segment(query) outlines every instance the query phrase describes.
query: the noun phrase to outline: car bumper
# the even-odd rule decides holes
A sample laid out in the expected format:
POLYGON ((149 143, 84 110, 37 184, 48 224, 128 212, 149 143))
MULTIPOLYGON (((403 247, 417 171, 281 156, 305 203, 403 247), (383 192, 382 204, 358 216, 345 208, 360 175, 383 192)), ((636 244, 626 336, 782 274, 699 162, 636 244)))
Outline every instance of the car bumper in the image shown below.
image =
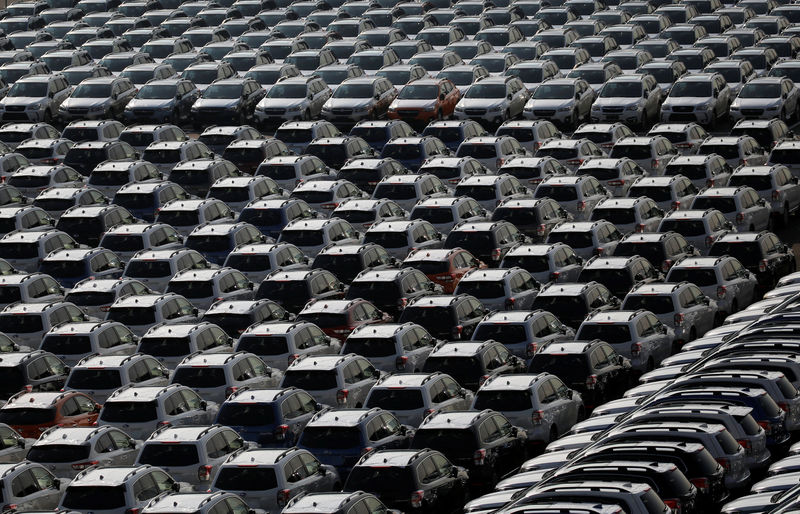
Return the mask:
POLYGON ((546 119, 556 123, 565 123, 572 114, 571 110, 566 111, 539 109, 526 109, 523 112, 523 117, 530 120, 541 119, 546 119))
POLYGON ((7 110, 0 113, 0 120, 3 122, 39 122, 44 120, 44 112, 36 110, 12 111, 7 111, 7 110))
POLYGON ((128 110, 124 111, 123 116, 126 122, 135 122, 150 123, 169 119, 171 115, 171 111, 157 109, 155 110, 128 110))
POLYGON ((479 122, 494 123, 500 123, 503 119, 503 113, 493 111, 489 112, 485 111, 481 113, 454 112, 454 118, 461 120, 471 120, 479 122))
POLYGON ((82 120, 96 120, 101 119, 114 118, 107 111, 99 112, 63 111, 59 111, 58 116, 61 120, 65 121, 82 120))
POLYGON ((287 111, 280 113, 268 113, 264 111, 254 111, 254 119, 256 123, 265 126, 278 126, 287 121, 302 120, 302 111, 287 111))
POLYGON ((684 112, 662 111, 661 116, 661 122, 696 122, 700 124, 707 124, 711 122, 712 116, 712 110, 698 111, 694 111, 684 112))
POLYGON ((390 119, 397 119, 409 122, 422 122, 426 123, 437 116, 437 111, 426 111, 413 109, 402 109, 395 111, 389 111, 386 116, 390 119))
POLYGON ((769 119, 778 117, 780 114, 780 110, 771 110, 754 108, 750 109, 730 110, 730 114, 732 122, 735 122, 742 119, 769 119))
POLYGON ((590 116, 592 122, 619 122, 636 124, 640 124, 642 121, 642 111, 630 111, 624 110, 620 112, 608 113, 600 111, 593 111, 590 116))

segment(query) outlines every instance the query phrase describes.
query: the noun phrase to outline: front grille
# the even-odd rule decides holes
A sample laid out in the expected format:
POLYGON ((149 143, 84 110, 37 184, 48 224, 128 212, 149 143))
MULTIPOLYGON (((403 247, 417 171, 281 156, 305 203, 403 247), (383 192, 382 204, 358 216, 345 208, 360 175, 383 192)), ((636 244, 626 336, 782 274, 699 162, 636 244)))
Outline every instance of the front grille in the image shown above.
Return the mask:
POLYGON ((465 109, 465 113, 468 115, 473 116, 478 116, 483 115, 487 112, 486 111, 485 109, 465 109))
POLYGON ((622 107, 604 107, 603 106, 602 111, 608 113, 620 113, 622 112, 624 108, 622 107))
POLYGON ((2 118, 5 122, 6 120, 10 121, 29 121, 28 115, 23 112, 19 112, 11 113, 7 112, 3 114, 2 118))
POLYGON ((555 114, 555 110, 533 110, 534 115, 537 116, 545 117, 554 116, 555 114))
POLYGON ((696 117, 692 114, 670 114, 669 121, 681 122, 685 122, 696 121, 696 117))
POLYGON ((352 113, 352 109, 342 108, 335 108, 331 110, 334 115, 342 116, 345 115, 349 115, 352 113))
POLYGON ((759 116, 763 114, 763 110, 761 109, 742 109, 741 111, 744 116, 759 116))
POLYGON ((694 110, 693 106, 673 106, 672 109, 673 112, 684 113, 688 112, 692 112, 694 110))
POLYGON ((13 111, 17 112, 26 110, 24 106, 17 106, 11 105, 13 106, 6 106, 6 111, 13 111))
POLYGON ((68 109, 68 114, 76 115, 87 114, 89 110, 88 108, 72 108, 68 109))
POLYGON ((285 113, 285 109, 279 108, 267 108, 269 109, 264 109, 264 113, 267 115, 282 115, 285 113))
POLYGON ((400 117, 415 117, 418 115, 418 111, 414 110, 399 110, 397 111, 400 117))

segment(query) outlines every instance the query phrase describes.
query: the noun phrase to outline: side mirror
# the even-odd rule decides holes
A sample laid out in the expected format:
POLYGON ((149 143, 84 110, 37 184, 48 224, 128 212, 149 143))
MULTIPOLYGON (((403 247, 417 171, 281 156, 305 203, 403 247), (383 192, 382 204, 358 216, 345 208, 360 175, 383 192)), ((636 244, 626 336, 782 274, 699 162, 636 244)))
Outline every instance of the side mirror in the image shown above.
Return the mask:
POLYGON ((179 482, 173 482, 171 489, 174 492, 179 492, 180 490, 180 486, 179 482))
POLYGON ((324 465, 320 465, 318 469, 318 473, 323 476, 327 475, 328 471, 328 470, 324 465))
POLYGON ((458 476, 459 471, 457 467, 455 466, 453 466, 450 471, 450 476, 455 478, 456 477, 458 476))
POLYGON ((314 406, 315 411, 319 412, 320 411, 325 407, 321 404, 322 403, 316 402, 314 406))
POLYGON ((459 394, 462 398, 467 396, 467 391, 465 388, 461 388, 459 392, 459 394))
POLYGON ((507 97, 508 100, 512 100, 513 96, 512 94, 508 94, 507 97))
POLYGON ((379 100, 380 98, 380 94, 375 94, 374 98, 375 100, 379 100))
POLYGON ((60 489, 61 485, 61 480, 58 478, 57 478, 53 480, 52 484, 54 489, 60 489))
POLYGON ((713 97, 716 98, 720 97, 719 96, 719 91, 716 91, 716 89, 713 93, 713 97))
POLYGON ((338 291, 340 291, 340 292, 345 290, 345 284, 343 283, 339 283, 337 287, 338 291))
POLYGON ((94 406, 93 412, 100 412, 101 408, 102 410, 102 405, 98 403, 95 403, 94 406))
POLYGON ((575 98, 576 99, 580 99, 580 92, 576 92, 575 95, 574 99, 575 98))
POLYGON ((196 307, 192 309, 192 313, 195 317, 199 315, 199 311, 196 307))
POLYGON ((208 410, 207 409, 207 402, 205 401, 201 401, 200 404, 200 409, 204 411, 208 410))
POLYGON ((439 95, 439 99, 440 101, 444 101, 446 96, 446 95, 442 93, 442 94, 439 95))
POLYGON ((22 449, 24 449, 26 445, 25 442, 26 441, 22 438, 21 438, 17 440, 17 446, 22 449))
POLYGON ((624 357, 620 355, 618 356, 617 357, 617 362, 619 365, 623 365, 625 361, 624 357))

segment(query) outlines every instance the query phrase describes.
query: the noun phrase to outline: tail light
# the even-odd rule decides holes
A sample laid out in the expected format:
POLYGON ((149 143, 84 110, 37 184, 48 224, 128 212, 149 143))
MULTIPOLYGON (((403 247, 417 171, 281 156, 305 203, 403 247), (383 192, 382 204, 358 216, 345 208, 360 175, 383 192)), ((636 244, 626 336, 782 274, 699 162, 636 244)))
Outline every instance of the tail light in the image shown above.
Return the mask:
POLYGON ((651 168, 657 168, 659 165, 660 161, 657 159, 651 159, 651 168))
POLYGON ((110 305, 108 306, 102 306, 98 309, 102 312, 106 312, 110 311, 111 306, 110 305))
POLYGON ((451 184, 458 184, 460 182, 460 178, 456 178, 454 179, 448 179, 448 182, 451 184))
POLYGON ((625 182, 625 180, 611 180, 607 182, 609 186, 624 186, 625 182))
POLYGON ((346 326, 348 327, 337 329, 333 329, 332 332, 338 335, 346 336, 350 334, 355 328, 354 326, 346 326))
POLYGON ((275 439, 281 441, 285 440, 287 434, 289 430, 289 426, 285 424, 283 424, 276 427, 274 434, 275 439))
POLYGON ((700 478, 693 478, 689 480, 701 493, 708 494, 710 491, 710 487, 709 480, 704 477, 700 478))
POLYGON ((785 402, 778 402, 778 406, 785 412, 789 412, 790 408, 789 404, 785 402))
POLYGON ((58 159, 56 158, 47 158, 42 160, 42 164, 47 165, 51 165, 58 164, 58 159))
POLYGON ((365 455, 373 451, 374 448, 369 446, 364 448, 363 448, 361 452, 361 456, 365 455))
POLYGON ((408 361, 408 357, 406 356, 398 356, 395 362, 395 366, 398 371, 402 371, 405 367, 408 361))
POLYGON ((290 496, 290 490, 288 489, 282 489, 277 492, 277 501, 278 505, 282 507, 286 505, 288 503, 290 496))
POLYGON ((551 281, 555 282, 559 279, 560 275, 560 272, 551 272, 549 276, 551 281))
POLYGON ((234 386, 230 386, 232 387, 227 387, 225 390, 225 394, 226 398, 230 396, 238 391, 238 387, 234 386))
POLYGON ((641 223, 635 226, 635 232, 639 233, 643 233, 645 231, 646 225, 641 223))
POLYGON ((198 480, 202 481, 206 481, 210 480, 211 475, 211 471, 214 466, 207 465, 203 465, 198 468, 198 480))
POLYGON ((482 375, 479 379, 479 387, 483 385, 489 378, 489 375, 482 375))
POLYGON ((594 374, 589 376, 588 376, 586 380, 586 388, 591 390, 595 388, 597 384, 598 380, 598 376, 594 374))
POLYGON ((774 201, 778 201, 780 200, 781 192, 777 190, 772 192, 772 200, 774 201))
POLYGON ((492 250, 491 259, 494 261, 498 261, 501 259, 502 253, 502 249, 498 248, 496 248, 492 250))
POLYGON ((758 425, 762 427, 765 431, 766 436, 767 435, 771 435, 773 433, 773 429, 772 424, 767 421, 757 421, 758 425))
POLYGON ((681 326, 683 323, 685 318, 684 314, 680 313, 676 313, 674 316, 674 324, 677 326, 681 326))
POLYGON ((545 235, 546 227, 544 224, 540 224, 537 228, 537 235, 539 236, 543 236, 545 235))
POLYGON ((339 405, 346 405, 349 393, 349 389, 342 389, 337 391, 336 400, 339 405))
POLYGON ((731 464, 729 459, 725 458, 716 458, 717 462, 724 468, 726 472, 730 472, 731 470, 731 464))
POLYGON ((571 165, 580 165, 584 162, 583 159, 568 159, 570 160, 566 160, 566 164, 571 165))
POLYGON ((762 259, 759 263, 759 272, 767 272, 768 262, 766 259, 762 259))
POLYGON ((726 286, 718 286, 717 289, 717 297, 720 299, 722 299, 725 295, 727 291, 727 290, 726 286))
POLYGON ((320 207, 324 209, 334 209, 338 207, 339 205, 339 203, 334 202, 332 203, 322 203, 320 207))
POLYGON ((747 164, 747 160, 745 159, 740 159, 739 161, 739 165, 742 166, 748 165, 747 164))
POLYGON ((288 357, 288 364, 291 365, 295 360, 299 358, 299 354, 290 354, 288 357))
POLYGON ((455 339, 461 339, 461 338, 463 331, 463 326, 461 325, 456 325, 458 326, 454 327, 452 331, 454 340, 455 339))
POLYGON ((140 510, 139 508, 132 508, 130 509, 126 509, 124 513, 125 514, 139 514, 140 510))
POLYGON ((662 262, 662 266, 661 266, 663 273, 667 273, 671 267, 673 263, 672 259, 667 259, 662 262))
POLYGON ((741 439, 743 440, 738 440, 738 442, 744 449, 746 454, 751 454, 753 450, 752 446, 749 440, 745 439, 741 439))
POLYGON ((631 346, 631 353, 633 357, 639 356, 642 350, 642 344, 640 343, 633 343, 631 346))
POLYGON ((584 201, 579 201, 577 204, 577 210, 580 212, 584 211, 586 208, 586 202, 584 201))
POLYGON ((541 410, 537 410, 532 412, 531 417, 531 422, 535 425, 541 424, 544 420, 543 415, 543 411, 541 410))
POLYGON ((679 210, 681 203, 680 201, 673 201, 671 204, 671 209, 676 211, 679 210))
POLYGON ((398 309, 403 309, 407 306, 408 302, 408 299, 404 297, 399 299, 398 299, 397 303, 398 307, 398 309))
POLYGON ((714 237, 712 236, 707 236, 705 240, 706 247, 710 247, 709 248, 713 245, 714 241, 714 237))
POLYGON ((679 500, 675 499, 666 499, 662 500, 664 504, 670 508, 673 512, 679 513, 680 511, 680 504, 679 500))
POLYGON ((736 223, 738 224, 742 224, 744 221, 744 214, 740 212, 741 213, 737 213, 736 218, 736 223))
POLYGON ((454 277, 450 275, 446 274, 442 274, 444 275, 436 275, 433 279, 443 282, 450 282, 454 281, 454 277))
POLYGON ((708 179, 707 178, 706 183, 707 188, 713 188, 714 186, 714 179, 708 179))
POLYGON ((693 147, 693 143, 689 142, 680 142, 682 143, 677 143, 673 145, 677 148, 686 149, 690 149, 693 147))
POLYGON ((507 298, 505 302, 506 309, 511 310, 509 309, 513 309, 515 302, 515 298, 507 298))
POLYGON ((486 450, 484 449, 480 449, 476 451, 475 452, 473 456, 473 462, 475 466, 480 466, 484 464, 486 457, 486 450))
POLYGON ((423 504, 424 492, 423 490, 417 490, 412 493, 411 498, 411 504, 412 508, 421 508, 423 504))
POLYGON ((526 349, 526 355, 528 358, 532 358, 534 354, 538 351, 538 343, 532 342, 527 344, 526 349))
POLYGON ((603 254, 604 250, 604 248, 600 247, 594 249, 594 255, 598 255, 599 256, 603 254))
POLYGON ((90 461, 73 464, 71 466, 73 470, 80 471, 84 470, 90 467, 98 464, 100 462, 95 460, 96 461, 90 461))

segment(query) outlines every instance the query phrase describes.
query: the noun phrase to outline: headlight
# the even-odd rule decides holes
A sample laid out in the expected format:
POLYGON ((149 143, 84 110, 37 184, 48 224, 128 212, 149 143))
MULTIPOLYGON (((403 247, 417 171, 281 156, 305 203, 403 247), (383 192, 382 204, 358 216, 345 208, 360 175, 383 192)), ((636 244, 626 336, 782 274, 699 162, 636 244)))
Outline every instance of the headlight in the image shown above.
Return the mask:
POLYGON ((703 103, 698 107, 701 109, 707 109, 712 108, 713 104, 713 100, 709 100, 709 101, 703 103))
POLYGON ((436 105, 434 103, 433 105, 426 106, 424 110, 427 111, 434 111, 436 109, 436 105))
POLYGON ((298 112, 300 111, 302 107, 300 106, 294 106, 287 108, 287 111, 290 112, 298 112))
POLYGON ((595 104, 594 106, 593 104, 591 110, 595 111, 599 111, 601 108, 600 106, 595 104))
POLYGON ((38 103, 35 103, 27 106, 27 109, 34 110, 40 110, 43 105, 42 101, 38 103))
POLYGON ((635 105, 629 105, 627 108, 627 110, 631 111, 635 111, 640 109, 640 106, 637 104, 633 104, 635 105))
POLYGON ((464 107, 460 106, 457 106, 455 109, 455 111, 460 112, 464 112, 464 107))
POLYGON ((740 110, 739 106, 735 105, 731 105, 730 108, 733 111, 738 111, 740 110))
POLYGON ((489 108, 488 107, 487 112, 498 112, 501 110, 501 106, 493 106, 489 108))
POLYGON ((775 105, 777 106, 771 106, 766 109, 766 110, 770 111, 774 111, 779 109, 779 106, 775 105))
POLYGON ((565 106, 558 109, 559 112, 563 112, 572 110, 572 106, 565 106))
POLYGON ((670 111, 671 109, 671 105, 665 104, 661 107, 662 112, 663 111, 670 111))

